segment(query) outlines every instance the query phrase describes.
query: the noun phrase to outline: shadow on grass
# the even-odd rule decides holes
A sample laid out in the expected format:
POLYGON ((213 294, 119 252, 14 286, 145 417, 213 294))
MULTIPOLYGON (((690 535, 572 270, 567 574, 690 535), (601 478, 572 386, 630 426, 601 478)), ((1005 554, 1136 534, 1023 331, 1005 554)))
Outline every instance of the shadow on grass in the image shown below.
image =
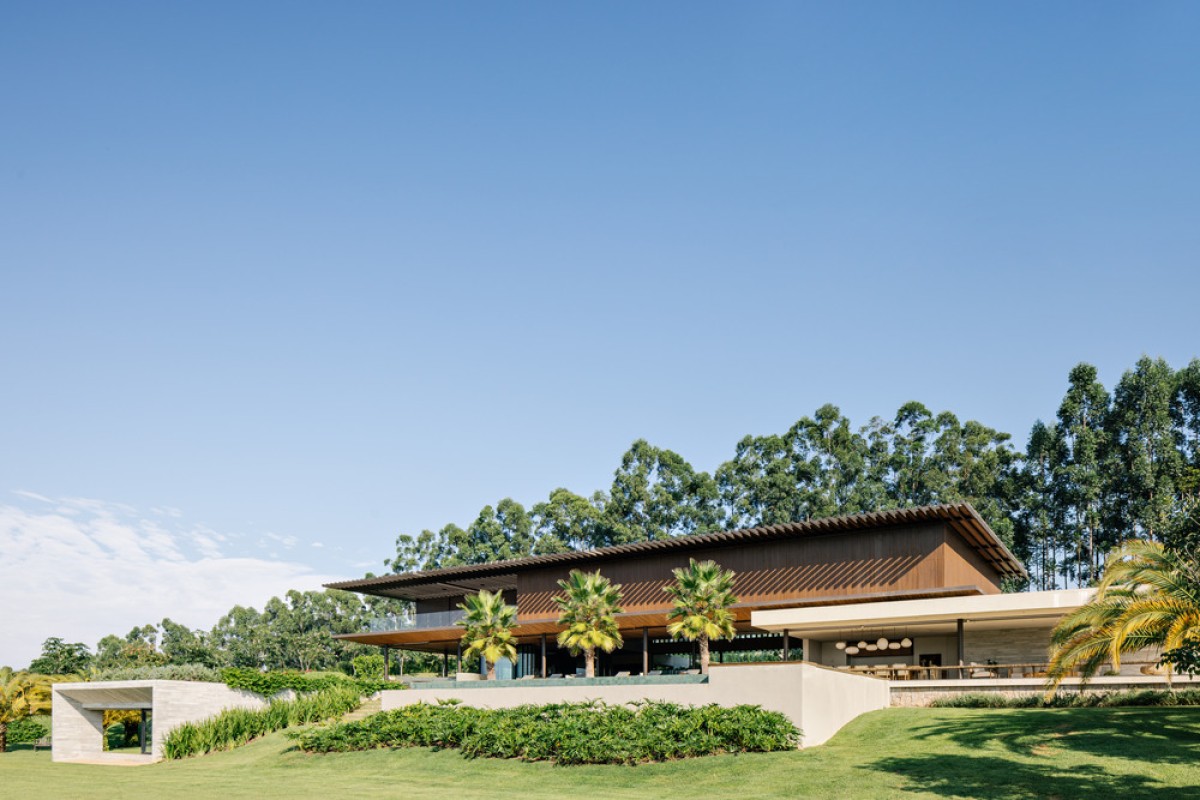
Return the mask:
POLYGON ((958 720, 941 719, 938 723, 917 728, 912 734, 915 739, 945 739, 965 748, 999 745, 1010 752, 1022 755, 1045 755, 1048 750, 1061 748, 1105 759, 1128 759, 1143 763, 1182 764, 1200 764, 1200 708, 1154 708, 1036 709, 997 712, 968 711, 958 720))
POLYGON ((989 800, 1027 800, 1036 798, 1125 800, 1135 798, 1200 798, 1200 790, 1168 787, 1151 777, 1143 775, 1114 775, 1098 766, 1082 765, 1063 770, 1048 762, 1045 766, 1025 764, 1001 757, 960 755, 889 757, 872 763, 870 768, 905 776, 910 782, 909 791, 935 794, 951 798, 985 798, 989 800))
POLYGON ((1155 765, 1200 766, 1200 709, 1157 708, 1022 710, 996 712, 968 711, 913 730, 912 738, 929 742, 930 749, 938 754, 885 757, 869 763, 866 768, 903 776, 909 780, 908 790, 958 798, 985 798, 999 800, 1023 800, 1027 798, 1098 798, 1109 800, 1149 797, 1200 800, 1200 787, 1169 785, 1155 778, 1155 765), (938 747, 939 740, 951 743, 967 752, 949 753, 938 747), (1062 755, 1082 756, 1097 763, 1064 762, 1062 755))

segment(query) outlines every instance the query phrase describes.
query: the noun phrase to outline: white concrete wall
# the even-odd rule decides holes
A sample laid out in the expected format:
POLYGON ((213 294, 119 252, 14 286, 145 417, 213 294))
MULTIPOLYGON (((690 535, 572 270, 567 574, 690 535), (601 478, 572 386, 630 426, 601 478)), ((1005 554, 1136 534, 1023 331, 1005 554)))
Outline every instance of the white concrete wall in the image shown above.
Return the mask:
POLYGON ((711 665, 708 683, 579 685, 566 680, 555 686, 526 686, 508 681, 485 687, 383 691, 382 710, 391 710, 420 702, 456 699, 475 707, 504 708, 527 704, 545 704, 597 700, 617 704, 649 699, 689 705, 716 704, 727 707, 749 704, 784 713, 803 731, 803 746, 821 744, 859 714, 888 706, 890 699, 887 681, 851 674, 844 674, 808 663, 793 662, 775 664, 711 665))
POLYGON ((798 724, 805 734, 804 746, 822 745, 846 724, 863 713, 887 707, 892 702, 888 681, 810 665, 803 665, 802 692, 798 724))
POLYGON ((261 708, 267 705, 267 699, 252 692, 232 689, 223 684, 202 682, 159 680, 69 683, 54 684, 52 692, 52 757, 54 761, 82 760, 103 757, 102 711, 85 709, 84 705, 122 702, 130 698, 149 698, 152 723, 151 755, 161 758, 163 741, 169 731, 183 723, 200 721, 230 708, 261 708))
POLYGON ((103 732, 102 724, 103 712, 83 709, 83 702, 63 693, 62 687, 74 684, 57 684, 52 687, 52 760, 57 761, 85 758, 103 752, 102 740, 103 732))

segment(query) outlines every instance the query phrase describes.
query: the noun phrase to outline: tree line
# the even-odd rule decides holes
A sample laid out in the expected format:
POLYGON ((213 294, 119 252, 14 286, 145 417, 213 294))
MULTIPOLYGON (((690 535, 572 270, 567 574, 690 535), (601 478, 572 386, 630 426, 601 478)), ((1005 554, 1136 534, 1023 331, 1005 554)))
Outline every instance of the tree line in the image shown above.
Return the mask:
MULTIPOLYGON (((110 634, 100 639, 94 649, 83 643, 52 637, 44 641, 41 655, 30 664, 27 671, 46 675, 98 673, 141 667, 196 665, 209 668, 230 667, 277 670, 338 670, 352 674, 355 657, 378 653, 378 648, 333 638, 337 634, 362 633, 371 618, 404 612, 403 601, 332 590, 302 592, 294 590, 268 601, 261 612, 251 607, 235 606, 209 630, 193 629, 168 619, 132 628, 126 635, 110 634)), ((409 653, 411 671, 432 671, 440 665, 439 656, 409 653)))
POLYGON ((781 433, 745 437, 735 445, 733 456, 711 473, 697 470, 682 455, 638 439, 623 455, 610 487, 585 496, 560 487, 529 509, 510 497, 486 507, 465 528, 455 524, 397 537, 394 555, 384 563, 391 572, 405 572, 665 538, 714 531, 940 503, 971 502, 1031 573, 1027 588, 1051 589, 1095 583, 1107 552, 1126 538, 1170 541, 1184 530, 1177 521, 1196 512, 1200 486, 1200 358, 1176 371, 1165 360, 1142 357, 1109 392, 1098 379, 1096 367, 1085 363, 1072 369, 1054 420, 1034 423, 1023 448, 1014 445, 1011 435, 946 411, 936 413, 917 401, 904 404, 894 415, 855 426, 835 405, 825 405, 781 433))

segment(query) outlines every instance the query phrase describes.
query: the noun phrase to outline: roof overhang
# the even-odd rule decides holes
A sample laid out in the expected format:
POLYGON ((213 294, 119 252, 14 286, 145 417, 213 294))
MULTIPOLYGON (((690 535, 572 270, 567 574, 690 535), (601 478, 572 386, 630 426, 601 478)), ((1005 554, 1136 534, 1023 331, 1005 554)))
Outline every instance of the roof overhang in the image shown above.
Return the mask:
POLYGON ((974 595, 864 603, 832 606, 828 605, 754 611, 750 617, 753 627, 771 631, 786 631, 797 637, 819 638, 862 629, 936 627, 956 624, 957 620, 994 627, 1052 627, 1064 616, 1090 601, 1094 595, 1092 588, 1035 592, 974 595))
POLYGON ((824 535, 941 521, 965 540, 1003 577, 1023 577, 1027 575, 1023 566, 969 503, 917 507, 824 518, 777 525, 693 535, 586 550, 537 556, 325 584, 327 588, 412 600, 455 596, 485 588, 494 591, 516 587, 516 573, 548 566, 576 567, 670 550, 684 551, 778 539, 824 535))

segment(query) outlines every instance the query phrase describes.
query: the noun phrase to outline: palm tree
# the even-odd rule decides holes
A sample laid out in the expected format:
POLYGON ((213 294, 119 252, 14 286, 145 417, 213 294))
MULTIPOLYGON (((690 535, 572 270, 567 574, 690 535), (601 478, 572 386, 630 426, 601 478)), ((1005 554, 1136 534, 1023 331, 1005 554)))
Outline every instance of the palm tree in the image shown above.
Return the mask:
POLYGON ((676 582, 663 588, 672 598, 673 607, 667 616, 669 621, 667 629, 671 636, 699 642, 701 673, 707 675, 709 667, 709 642, 713 639, 730 639, 735 635, 734 616, 730 608, 738 600, 733 593, 734 575, 733 571, 724 571, 714 560, 699 562, 689 558, 689 567, 672 570, 676 582))
POLYGON ((466 615, 455 623, 464 627, 463 640, 467 646, 463 654, 465 658, 483 657, 487 665, 487 680, 495 680, 495 664, 503 657, 515 662, 517 658, 516 643, 512 630, 516 625, 517 607, 505 604, 502 593, 482 590, 478 594, 465 596, 463 603, 458 606, 466 615))
POLYGON ((0 688, 0 753, 4 752, 7 746, 8 724, 35 714, 47 713, 50 709, 50 683, 48 677, 24 672, 8 673, 0 688))
POLYGON ((1168 651, 1178 648, 1200 634, 1200 561, 1168 548, 1157 542, 1134 540, 1123 544, 1108 557, 1106 570, 1093 600, 1064 618, 1052 633, 1051 641, 1053 648, 1049 670, 1049 693, 1071 672, 1078 670, 1088 679, 1108 660, 1119 669, 1121 654, 1156 646, 1168 651))
POLYGON ((559 580, 558 585, 564 594, 552 598, 560 612, 557 624, 568 626, 556 636, 559 646, 569 648, 572 655, 584 654, 586 677, 595 677, 595 652, 598 647, 608 653, 624 644, 614 615, 621 613, 621 586, 613 584, 598 572, 588 573, 572 570, 566 580, 559 580))

